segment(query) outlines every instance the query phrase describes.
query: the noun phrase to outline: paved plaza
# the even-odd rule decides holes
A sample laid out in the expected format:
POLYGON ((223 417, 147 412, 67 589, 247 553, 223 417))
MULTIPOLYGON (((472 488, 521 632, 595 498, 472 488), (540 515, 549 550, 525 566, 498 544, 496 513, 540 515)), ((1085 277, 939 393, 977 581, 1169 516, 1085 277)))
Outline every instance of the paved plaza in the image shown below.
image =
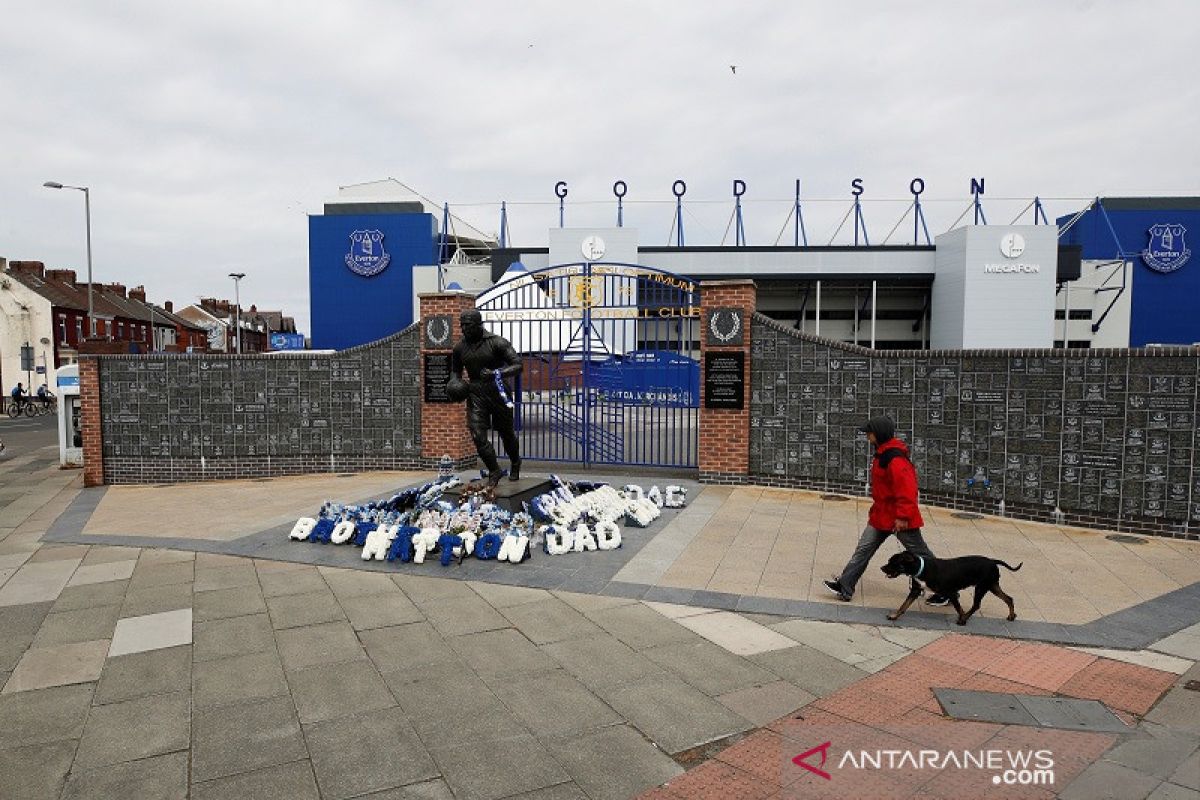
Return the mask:
POLYGON ((657 798, 928 797, 1200 798, 1200 544, 1164 539, 1125 544, 1088 531, 997 518, 961 519, 945 509, 925 508, 929 545, 940 555, 983 553, 1026 566, 1002 578, 1020 617, 1008 624, 993 597, 967 628, 955 627, 947 610, 916 606, 896 624, 883 617, 904 598, 906 583, 887 581, 877 569, 891 546, 883 548, 852 604, 829 602, 818 583, 843 563, 865 521, 866 502, 791 490, 689 486, 689 505, 644 530, 625 528, 626 545, 617 551, 534 558, 521 566, 469 560, 458 566, 364 563, 355 549, 287 541, 290 524, 328 499, 350 502, 379 497, 429 478, 420 472, 316 476, 222 483, 82 489, 78 471, 59 471, 50 438, 9 447, 0 469, 0 798, 657 798), (843 752, 940 750, 1052 751, 1052 784, 999 786, 980 770, 854 768, 843 752), (964 720, 943 703, 948 689, 975 699, 964 720), (820 754, 810 753, 830 742, 823 777, 820 754))

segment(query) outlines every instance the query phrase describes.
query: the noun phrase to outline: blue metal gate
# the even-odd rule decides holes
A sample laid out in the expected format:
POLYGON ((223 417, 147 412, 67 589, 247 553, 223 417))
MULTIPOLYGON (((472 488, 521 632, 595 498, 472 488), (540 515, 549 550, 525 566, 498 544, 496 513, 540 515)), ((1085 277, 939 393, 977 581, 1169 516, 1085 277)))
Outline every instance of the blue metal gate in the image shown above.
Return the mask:
POLYGON ((514 399, 522 459, 693 468, 697 466, 699 387, 699 288, 689 279, 644 266, 623 263, 581 262, 532 271, 511 269, 500 283, 479 296, 476 303, 489 330, 510 340, 525 364, 514 399))

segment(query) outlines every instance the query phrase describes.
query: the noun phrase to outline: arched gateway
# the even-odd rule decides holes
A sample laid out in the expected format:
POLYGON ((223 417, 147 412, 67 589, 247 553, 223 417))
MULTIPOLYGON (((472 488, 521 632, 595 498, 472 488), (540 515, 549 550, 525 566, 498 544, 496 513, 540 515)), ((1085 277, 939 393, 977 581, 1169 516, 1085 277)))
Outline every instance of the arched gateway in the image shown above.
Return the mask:
POLYGON ((688 468, 697 467, 699 400, 699 286, 689 279, 653 268, 627 263, 579 262, 528 271, 516 263, 496 285, 476 298, 487 329, 508 339, 522 357, 525 366, 514 399, 523 459, 688 468))

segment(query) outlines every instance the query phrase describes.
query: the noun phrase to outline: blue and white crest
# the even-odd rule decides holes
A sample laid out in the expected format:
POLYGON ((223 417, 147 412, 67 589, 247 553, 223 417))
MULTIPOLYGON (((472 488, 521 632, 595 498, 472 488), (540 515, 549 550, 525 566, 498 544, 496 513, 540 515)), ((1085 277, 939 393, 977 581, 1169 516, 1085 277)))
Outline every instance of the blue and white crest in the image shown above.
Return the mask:
POLYGON ((1142 258, 1149 268, 1162 273, 1170 273, 1182 267, 1190 257, 1190 251, 1186 246, 1185 237, 1186 229, 1182 224, 1157 224, 1150 227, 1148 232, 1150 239, 1148 247, 1142 252, 1142 258))
POLYGON ((386 252, 383 244, 384 234, 378 230, 355 230, 349 237, 351 242, 350 251, 345 258, 346 265, 353 273, 366 277, 370 277, 378 274, 386 268, 390 262, 390 256, 386 252))

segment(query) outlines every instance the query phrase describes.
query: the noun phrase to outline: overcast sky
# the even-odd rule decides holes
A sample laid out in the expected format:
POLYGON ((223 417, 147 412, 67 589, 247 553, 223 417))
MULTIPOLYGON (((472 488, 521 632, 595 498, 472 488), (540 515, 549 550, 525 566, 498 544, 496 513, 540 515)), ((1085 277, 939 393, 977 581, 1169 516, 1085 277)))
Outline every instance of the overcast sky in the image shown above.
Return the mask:
MULTIPOLYGON (((986 177, 988 221, 1008 223, 1035 193, 1047 198, 1051 217, 1077 209, 1083 196, 1200 193, 1199 2, 1066 0, 967 2, 398 2, 87 2, 81 0, 29 3, 1 0, 0 22, 0 257, 42 260, 52 267, 85 268, 81 194, 41 188, 47 179, 92 187, 95 280, 146 285, 151 300, 184 304, 204 295, 233 296, 229 271, 243 271, 242 304, 285 309, 308 333, 307 214, 319 212, 340 186, 394 176, 488 231, 497 230, 499 201, 508 200, 516 243, 544 247, 547 228, 558 223, 554 181, 569 181, 567 224, 611 223, 613 180, 628 182, 627 217, 645 244, 667 244, 672 215, 671 182, 687 180, 687 243, 718 244, 730 217, 732 179, 745 179, 749 243, 771 245, 784 227, 796 178, 803 179, 810 243, 827 244, 849 204, 851 178, 862 177, 871 242, 880 242, 904 213, 904 202, 911 177, 924 177, 932 234, 946 229, 967 205, 970 177, 986 177)), ((911 240, 911 223, 900 226, 890 242, 911 240)))

